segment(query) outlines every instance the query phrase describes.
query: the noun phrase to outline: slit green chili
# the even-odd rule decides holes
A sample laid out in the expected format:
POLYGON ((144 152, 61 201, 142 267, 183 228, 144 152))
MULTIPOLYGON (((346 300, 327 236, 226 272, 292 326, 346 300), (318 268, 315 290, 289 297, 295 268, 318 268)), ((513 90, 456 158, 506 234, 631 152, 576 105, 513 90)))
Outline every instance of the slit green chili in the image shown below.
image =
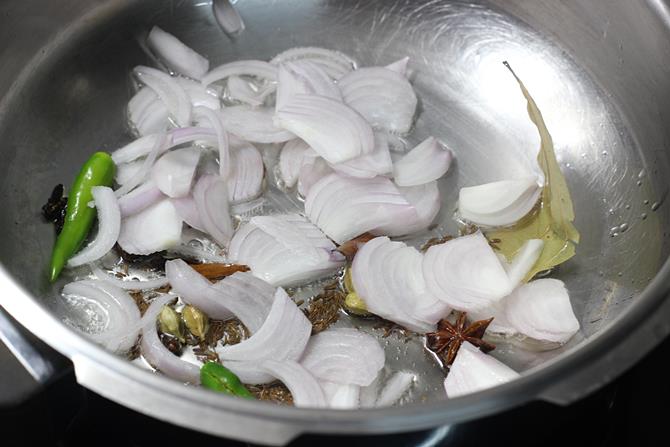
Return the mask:
POLYGON ((91 190, 92 186, 111 186, 114 179, 115 165, 110 155, 104 152, 95 152, 82 167, 70 189, 67 204, 67 210, 63 228, 56 240, 52 253, 50 269, 50 281, 55 282, 68 260, 78 251, 90 230, 96 215, 96 210, 87 205, 93 200, 91 190))
POLYGON ((214 362, 207 362, 201 367, 200 374, 201 383, 203 387, 216 391, 240 397, 254 399, 253 395, 241 382, 235 374, 221 364, 214 362))

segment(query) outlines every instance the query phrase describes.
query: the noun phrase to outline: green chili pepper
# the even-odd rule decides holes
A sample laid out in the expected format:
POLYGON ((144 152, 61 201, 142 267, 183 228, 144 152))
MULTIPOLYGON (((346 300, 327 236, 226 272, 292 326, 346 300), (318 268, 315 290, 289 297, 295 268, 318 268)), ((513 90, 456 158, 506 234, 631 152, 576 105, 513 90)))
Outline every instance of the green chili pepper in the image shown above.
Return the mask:
POLYGON ((201 367, 200 374, 201 383, 203 387, 216 391, 228 394, 246 398, 254 399, 253 394, 244 386, 236 375, 221 364, 214 362, 207 362, 201 367))
POLYGON ((83 166, 76 178, 70 190, 67 205, 67 211, 62 231, 58 236, 52 254, 50 272, 50 278, 52 282, 56 280, 68 260, 81 246, 92 226, 97 211, 87 205, 93 200, 91 190, 92 186, 111 186, 114 177, 115 165, 110 155, 103 152, 95 152, 83 166))

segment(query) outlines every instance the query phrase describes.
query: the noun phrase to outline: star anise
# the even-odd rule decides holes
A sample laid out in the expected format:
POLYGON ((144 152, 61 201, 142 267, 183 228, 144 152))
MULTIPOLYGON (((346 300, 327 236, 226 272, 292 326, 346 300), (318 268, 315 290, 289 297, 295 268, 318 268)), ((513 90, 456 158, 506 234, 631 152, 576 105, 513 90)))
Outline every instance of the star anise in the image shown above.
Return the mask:
POLYGON ((455 359, 457 353, 462 343, 466 341, 478 347, 484 352, 488 352, 495 349, 495 345, 487 342, 482 339, 487 328, 493 319, 475 321, 470 325, 466 327, 466 313, 462 312, 454 325, 445 319, 439 321, 436 332, 427 333, 427 347, 442 357, 446 365, 451 365, 455 359))

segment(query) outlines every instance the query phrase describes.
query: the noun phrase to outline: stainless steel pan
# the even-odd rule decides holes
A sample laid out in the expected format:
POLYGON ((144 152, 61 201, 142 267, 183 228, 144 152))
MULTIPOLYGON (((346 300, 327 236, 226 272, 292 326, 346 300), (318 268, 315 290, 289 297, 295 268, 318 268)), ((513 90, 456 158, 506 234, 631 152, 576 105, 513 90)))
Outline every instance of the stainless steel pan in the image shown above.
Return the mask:
MULTIPOLYGON (((103 0, 1 2, 0 7, 0 304, 26 327, 72 360, 79 383, 127 406, 168 421, 218 435, 279 445, 302 433, 380 433, 446 425, 487 415, 536 399, 565 405, 602 386, 633 364, 670 331, 668 244, 670 209, 665 203, 670 175, 670 7, 664 0, 560 0, 451 1, 239 0, 237 5, 246 22, 246 31, 232 41, 220 32, 212 18, 210 2, 103 0), (497 179, 521 148, 539 144, 536 132, 528 120, 522 97, 500 62, 508 60, 528 86, 544 114, 573 195, 581 238, 577 256, 559 269, 558 276, 567 283, 583 330, 570 344, 557 351, 533 354, 503 343, 497 354, 525 373, 520 381, 448 402, 436 385, 440 378, 426 366, 426 379, 417 402, 402 407, 350 412, 298 409, 232 399, 189 387, 141 369, 98 348, 60 322, 64 316, 53 299, 59 289, 47 283, 45 271, 53 236, 51 227, 40 222, 39 209, 55 183, 67 182, 92 149, 113 149, 128 140, 123 111, 130 94, 129 70, 146 59, 136 40, 156 23, 209 57, 213 64, 244 58, 266 59, 293 46, 322 46, 347 52, 365 65, 387 63, 409 54, 421 103, 416 135, 436 134, 456 150, 459 162, 441 186, 445 201, 435 234, 452 230, 451 216, 459 186, 497 179)), ((419 361, 423 353, 415 346, 388 359, 400 367, 419 361)))

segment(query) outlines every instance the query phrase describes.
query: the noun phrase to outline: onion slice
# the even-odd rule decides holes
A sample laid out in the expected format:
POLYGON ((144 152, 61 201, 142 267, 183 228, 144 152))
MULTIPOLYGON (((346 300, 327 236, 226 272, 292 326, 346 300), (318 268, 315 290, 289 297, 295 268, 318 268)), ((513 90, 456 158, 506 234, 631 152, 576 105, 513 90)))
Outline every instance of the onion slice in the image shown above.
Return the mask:
POLYGON ((118 239, 118 243, 125 252, 133 254, 145 255, 168 249, 179 244, 181 240, 182 226, 182 221, 173 205, 169 199, 163 199, 138 213, 123 219, 121 223, 121 229, 118 239))
POLYGON ((400 400, 408 391, 416 380, 416 376, 411 373, 403 371, 397 371, 389 378, 388 378, 384 387, 381 391, 375 405, 377 407, 391 406, 400 400))
POLYGON ((154 147, 158 139, 162 137, 163 134, 153 134, 141 137, 114 151, 111 155, 112 159, 116 165, 118 165, 131 162, 150 153, 152 148, 154 147))
MULTIPOLYGON (((116 353, 122 353, 128 351, 136 342, 139 334, 140 324, 140 313, 133 299, 123 290, 105 282, 90 280, 71 282, 65 285, 62 292, 63 296, 79 303, 93 302, 104 315, 105 323, 102 331, 95 333, 84 332, 85 336, 110 351, 116 353)), ((78 303, 79 308, 83 306, 78 303)))
POLYGON ((171 200, 177 212, 186 224, 195 229, 202 232, 206 232, 200 217, 195 200, 190 196, 180 198, 171 200))
POLYGON ((367 386, 375 379, 385 363, 384 351, 375 338, 358 330, 349 328, 338 328, 324 331, 312 336, 301 359, 301 364, 316 377, 329 382, 367 386))
POLYGON ((385 133, 375 132, 374 137, 375 144, 372 152, 347 161, 331 165, 334 170, 350 176, 365 178, 371 178, 380 175, 385 175, 391 173, 393 169, 393 165, 389 149, 388 137, 385 133))
POLYGON ((459 191, 459 211, 462 218, 475 224, 494 227, 511 225, 518 221, 530 212, 537 203, 543 188, 535 175, 514 180, 506 180, 463 188, 459 191))
POLYGON ((302 216, 294 214, 285 215, 255 216, 238 230, 230 243, 229 255, 235 262, 248 265, 254 275, 276 286, 293 286, 333 273, 343 265, 344 257, 334 255, 335 245, 314 225, 302 216))
POLYGON ((168 285, 168 281, 167 277, 163 277, 149 280, 142 280, 122 279, 106 273, 94 264, 91 268, 92 272, 98 280, 105 282, 125 290, 150 290, 160 288, 168 285))
POLYGON ((323 232, 336 242, 340 244, 368 231, 390 225, 394 222, 416 219, 416 211, 394 184, 389 179, 382 177, 367 179, 348 177, 337 174, 332 174, 323 178, 310 189, 305 201, 305 213, 323 232))
POLYGON ((461 346, 445 380, 444 385, 447 396, 451 398, 479 391, 499 385, 517 378, 519 374, 504 364, 493 357, 484 353, 468 342, 464 342, 461 346))
POLYGON ((135 74, 139 80, 153 90, 163 102, 174 119, 179 126, 184 127, 191 125, 191 102, 186 92, 180 84, 172 77, 158 70, 149 67, 139 66, 134 69, 135 74))
POLYGON ((315 408, 322 407, 326 407, 327 403, 322 389, 319 383, 314 376, 307 371, 304 367, 294 361, 287 360, 279 362, 274 360, 264 360, 260 366, 261 370, 281 381, 289 390, 293 398, 294 405, 297 407, 310 407, 315 408))
POLYGON ((182 148, 167 153, 157 160, 152 168, 151 175, 153 181, 158 189, 166 195, 172 198, 177 198, 186 196, 189 194, 195 173, 200 157, 200 151, 194 148, 182 148))
POLYGON ((276 65, 290 61, 309 61, 319 66, 332 78, 336 80, 355 69, 357 64, 353 59, 343 53, 327 49, 315 47, 298 47, 284 51, 273 58, 269 63, 276 65))
POLYGON ((453 308, 462 311, 476 311, 487 307, 510 293, 513 287, 507 274, 500 261, 480 231, 473 234, 456 238, 444 243, 430 247, 425 254, 423 261, 423 275, 430 293, 453 308))
POLYGON ((238 76, 229 76, 227 83, 227 97, 252 106, 262 106, 269 95, 275 91, 277 86, 275 84, 271 84, 258 87, 243 79, 238 76))
POLYGON ((302 139, 295 139, 290 141, 289 141, 284 145, 280 154, 278 165, 280 175, 285 187, 291 188, 296 184, 300 170, 303 165, 305 154, 312 149, 302 139))
POLYGON ((545 278, 536 280, 519 287, 505 300, 506 307, 505 312, 507 319, 518 332, 529 337, 537 340, 557 343, 561 344, 566 342, 579 330, 580 326, 572 308, 568 293, 562 281, 554 279, 545 278))
POLYGON ((308 153, 305 154, 302 165, 299 171, 298 178, 298 192, 301 197, 307 197, 312 186, 326 176, 334 172, 330 165, 322 158, 310 149, 308 153))
POLYGON ((157 157, 167 149, 171 139, 168 135, 163 134, 158 136, 146 158, 143 162, 141 168, 125 183, 118 188, 115 192, 117 197, 122 197, 130 192, 146 179, 157 157))
POLYGON ((163 62, 171 69, 177 72, 195 79, 200 79, 209 69, 209 61, 179 40, 179 39, 154 25, 148 36, 147 41, 148 46, 158 57, 163 62))
POLYGON ((394 164, 393 169, 395 183, 400 186, 412 186, 424 184, 440 178, 447 172, 450 166, 453 156, 452 152, 448 149, 443 147, 441 143, 433 137, 429 137, 410 151, 394 164))
POLYGON ((277 67, 267 62, 258 60, 241 60, 221 65, 213 69, 202 78, 203 85, 208 85, 231 76, 252 76, 273 81, 277 81, 277 67))
POLYGON ((503 263, 503 265, 506 269, 511 284, 515 287, 525 279, 541 255, 544 245, 544 241, 540 239, 531 239, 526 241, 515 256, 511 263, 503 263))
POLYGON ((215 131, 217 138, 217 148, 219 152, 219 175, 227 179, 231 172, 231 166, 229 142, 229 137, 223 126, 221 115, 213 111, 203 107, 194 108, 194 113, 197 120, 205 121, 205 127, 210 127, 215 131))
POLYGON ((261 194, 264 175, 264 166, 262 156, 258 149, 251 144, 241 140, 235 139, 235 141, 231 141, 231 146, 230 163, 233 168, 230 175, 227 180, 228 193, 231 204, 236 204, 248 201, 258 197, 261 194))
POLYGON ((312 326, 310 322, 288 296, 283 289, 279 288, 275 293, 271 308, 267 318, 258 331, 250 337, 236 345, 226 346, 217 346, 216 350, 221 360, 245 383, 267 383, 273 380, 273 376, 261 369, 259 364, 265 360, 283 361, 288 360, 296 361, 302 354, 309 339, 312 326), (236 369, 232 362, 246 362, 248 367, 236 369))
POLYGON ((275 118, 277 125, 294 133, 312 147, 316 152, 330 163, 340 163, 373 152, 375 146, 374 135, 370 126, 356 111, 334 99, 316 95, 296 94, 284 107, 277 111, 275 118))
POLYGON ((442 202, 440 197, 440 193, 436 180, 422 185, 397 188, 405 199, 413 207, 413 213, 404 220, 396 220, 388 224, 375 228, 371 232, 377 235, 400 236, 416 233, 427 229, 432 223, 439 212, 442 202))
POLYGON ((390 241, 387 237, 378 237, 368 242, 356 253, 351 268, 351 275, 354 288, 359 297, 364 300, 369 311, 416 332, 423 333, 433 331, 437 322, 449 314, 451 310, 448 305, 438 299, 429 292, 422 273, 423 256, 416 249, 401 242, 390 241))
POLYGON ((278 71, 278 82, 276 102, 276 110, 278 111, 291 101, 296 94, 312 94, 327 97, 338 101, 342 101, 342 96, 338 87, 323 69, 318 65, 309 61, 300 61, 298 62, 287 62, 280 65, 278 71))
POLYGON ((221 110, 221 117, 224 128, 229 132, 244 140, 255 143, 280 143, 288 141, 296 137, 289 131, 276 127, 273 121, 273 113, 272 109, 264 107, 254 108, 244 105, 228 107, 221 110))
POLYGON ((111 188, 102 186, 95 186, 90 189, 94 199, 98 217, 98 232, 94 240, 85 248, 69 259, 67 263, 68 267, 75 267, 95 261, 103 256, 111 250, 116 243, 119 236, 121 224, 121 215, 118 202, 111 188))
POLYGON ((403 76, 407 77, 407 68, 409 61, 409 57, 405 57, 385 66, 384 68, 395 72, 403 76))
POLYGON ((359 69, 349 73, 342 78, 338 84, 341 90, 345 103, 361 114, 373 127, 380 128, 393 132, 403 134, 409 132, 412 126, 418 100, 411 85, 405 76, 394 71, 381 67, 370 67, 359 69))
POLYGON ((200 384, 200 366, 183 360, 175 355, 164 346, 159 337, 156 326, 156 321, 163 307, 176 298, 174 295, 163 295, 154 299, 146 311, 142 319, 142 339, 140 345, 141 353, 148 362, 158 370, 167 376, 182 382, 186 382, 196 384, 200 384))
POLYGON ((229 211, 228 192, 225 180, 218 176, 210 175, 203 175, 194 186, 193 195, 203 228, 216 242, 225 247, 229 243, 234 231, 233 224, 229 211))
POLYGON ((166 197, 156 186, 152 180, 149 180, 132 191, 118 199, 118 203, 121 215, 123 218, 131 216, 140 212, 166 197))
POLYGON ((361 387, 357 385, 347 385, 320 380, 318 380, 329 408, 340 409, 354 409, 359 407, 359 403, 361 387))

